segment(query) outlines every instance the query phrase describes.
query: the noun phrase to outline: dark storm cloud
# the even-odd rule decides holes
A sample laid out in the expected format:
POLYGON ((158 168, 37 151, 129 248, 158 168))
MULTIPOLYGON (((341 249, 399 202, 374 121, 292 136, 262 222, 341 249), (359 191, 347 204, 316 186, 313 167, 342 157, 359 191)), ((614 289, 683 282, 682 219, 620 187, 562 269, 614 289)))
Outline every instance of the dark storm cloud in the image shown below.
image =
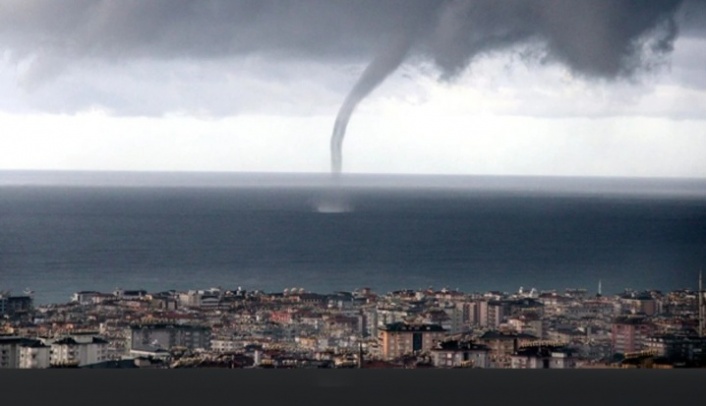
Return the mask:
MULTIPOLYGON (((0 46, 16 58, 38 54, 57 54, 70 59, 88 57, 116 59, 135 58, 213 58, 254 53, 332 61, 363 61, 377 51, 379 43, 401 32, 408 33, 414 54, 432 59, 449 78, 480 55, 520 43, 543 44, 547 59, 564 63, 576 72, 592 76, 611 76, 629 74, 643 64, 645 56, 670 50, 679 29, 674 18, 682 0, 502 0, 337 0, 102 0, 5 0, 0 5, 0 46)), ((686 21, 696 28, 701 21, 686 21)))
POLYGON ((676 17, 677 22, 680 28, 680 34, 689 37, 702 37, 706 36, 706 1, 700 0, 689 0, 684 2, 677 12, 676 17))
POLYGON ((546 59, 561 62, 567 65, 575 72, 589 76, 604 76, 629 75, 646 62, 645 57, 670 52, 678 29, 673 16, 682 2, 678 0, 654 1, 624 1, 606 0, 584 1, 546 0, 537 1, 507 0, 500 2, 489 0, 453 1, 443 12, 431 45, 431 51, 436 61, 446 72, 452 74, 461 70, 478 55, 522 43, 532 43, 544 45, 546 59))
POLYGON ((24 53, 46 47, 78 56, 107 57, 140 57, 163 58, 184 57, 207 58, 254 53, 276 53, 303 57, 332 58, 359 56, 370 51, 380 37, 390 34, 406 20, 427 13, 436 1, 391 1, 261 0, 72 0, 57 2, 52 0, 6 1, 0 7, 0 32, 5 46, 24 53))
POLYGON ((272 0, 49 0, 6 0, 0 7, 0 47, 4 48, 6 58, 17 61, 32 60, 24 76, 26 87, 61 73, 62 66, 86 57, 119 62, 131 59, 189 59, 218 58, 257 54, 285 64, 289 58, 327 63, 342 62, 370 62, 339 110, 331 140, 331 167, 334 174, 341 172, 341 149, 348 122, 357 105, 411 55, 434 62, 446 79, 452 79, 480 56, 519 45, 531 47, 542 61, 562 63, 576 74, 587 77, 615 78, 629 76, 641 68, 648 68, 671 50, 678 33, 678 21, 697 28, 704 17, 684 11, 677 17, 682 0, 272 0))

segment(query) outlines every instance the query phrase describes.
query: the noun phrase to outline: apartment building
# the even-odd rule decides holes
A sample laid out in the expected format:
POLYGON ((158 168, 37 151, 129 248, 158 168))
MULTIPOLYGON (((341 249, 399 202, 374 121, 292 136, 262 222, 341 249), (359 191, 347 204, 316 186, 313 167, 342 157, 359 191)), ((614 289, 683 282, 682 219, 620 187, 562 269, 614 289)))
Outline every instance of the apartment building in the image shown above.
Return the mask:
POLYGON ((380 343, 381 355, 384 360, 391 360, 402 356, 408 354, 427 352, 434 348, 435 344, 443 338, 446 331, 440 325, 432 324, 409 324, 400 322, 385 325, 380 331, 379 341, 380 343))
POLYGON ((622 316, 615 319, 611 328, 611 342, 614 353, 625 353, 643 350, 645 346, 645 340, 654 330, 654 326, 648 322, 647 318, 639 316, 622 316))
POLYGON ((438 368, 454 368, 459 367, 482 368, 490 368, 490 360, 488 355, 490 350, 487 346, 469 341, 449 340, 438 342, 431 352, 433 365, 438 368))
POLYGON ((108 360, 108 341, 94 336, 67 336, 51 342, 50 354, 49 361, 50 365, 74 365, 81 366, 99 363, 108 360))
POLYGON ((530 346, 520 348, 511 355, 511 369, 560 369, 575 368, 576 364, 576 360, 572 351, 560 346, 547 346, 542 345, 538 346, 530 346))
POLYGON ((135 325, 128 327, 126 332, 127 344, 128 349, 142 348, 148 346, 158 346, 162 348, 169 349, 173 347, 184 347, 190 349, 210 349, 211 343, 211 328, 191 325, 171 324, 163 323, 165 324, 147 324, 135 325))

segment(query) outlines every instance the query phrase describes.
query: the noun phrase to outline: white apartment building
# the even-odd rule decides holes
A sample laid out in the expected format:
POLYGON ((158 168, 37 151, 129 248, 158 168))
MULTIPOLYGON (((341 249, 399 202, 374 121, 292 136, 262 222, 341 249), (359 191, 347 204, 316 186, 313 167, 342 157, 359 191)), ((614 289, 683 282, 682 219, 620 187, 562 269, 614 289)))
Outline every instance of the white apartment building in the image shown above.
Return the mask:
POLYGON ((107 360, 108 342, 100 338, 93 336, 68 336, 51 342, 50 357, 49 361, 51 365, 69 365, 74 364, 80 366, 102 362, 107 360))
POLYGON ((12 336, 14 337, 0 337, 0 369, 17 368, 19 367, 19 347, 25 339, 22 338, 12 336))
POLYGON ((50 364, 50 346, 43 344, 41 341, 33 340, 20 345, 19 350, 19 363, 18 367, 22 369, 40 369, 49 368, 50 364))
POLYGON ((210 349, 211 343, 211 329, 206 327, 188 325, 168 324, 158 324, 135 325, 126 329, 127 346, 129 349, 147 346, 158 346, 165 349, 170 349, 177 346, 192 349, 210 349))
POLYGON ((528 347, 522 348, 511 355, 511 369, 562 369, 575 368, 576 364, 576 360, 572 352, 562 348, 536 346, 538 347, 528 347))
POLYGON ((445 341, 439 343, 431 352, 432 360, 435 367, 440 368, 468 367, 475 368, 490 368, 489 348, 483 345, 468 342, 450 341, 445 341))

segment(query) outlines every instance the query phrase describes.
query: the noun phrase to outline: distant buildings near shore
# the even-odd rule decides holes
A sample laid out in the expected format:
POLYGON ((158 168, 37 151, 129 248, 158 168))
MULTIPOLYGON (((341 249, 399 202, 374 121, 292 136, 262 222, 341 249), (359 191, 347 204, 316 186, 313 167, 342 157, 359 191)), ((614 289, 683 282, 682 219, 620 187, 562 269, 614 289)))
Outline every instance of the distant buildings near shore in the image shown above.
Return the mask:
POLYGON ((324 294, 293 287, 276 293, 230 289, 214 288, 202 290, 153 292, 117 289, 113 292, 77 291, 68 303, 34 307, 31 292, 16 296, 0 292, 0 368, 424 368, 673 368, 706 367, 706 338, 704 334, 704 293, 701 287, 697 290, 626 292, 615 295, 590 294, 585 290, 537 291, 469 293, 445 289, 400 290, 379 295, 369 288, 324 294))

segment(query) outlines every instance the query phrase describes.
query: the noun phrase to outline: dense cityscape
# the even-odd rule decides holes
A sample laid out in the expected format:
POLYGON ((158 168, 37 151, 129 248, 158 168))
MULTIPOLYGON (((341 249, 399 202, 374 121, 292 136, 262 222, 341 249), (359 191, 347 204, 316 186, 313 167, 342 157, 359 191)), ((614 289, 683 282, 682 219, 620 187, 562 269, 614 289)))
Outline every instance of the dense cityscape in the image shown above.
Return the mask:
POLYGON ((308 292, 301 288, 290 288, 273 294, 255 290, 214 288, 201 290, 155 292, 119 289, 112 292, 83 291, 75 293, 68 303, 35 306, 32 291, 22 295, 0 292, 0 368, 450 368, 510 368, 515 369, 582 368, 706 368, 706 338, 704 334, 704 293, 700 279, 698 288, 667 292, 626 290, 617 295, 602 295, 599 281, 597 290, 567 289, 562 292, 520 288, 517 292, 466 293, 447 289, 402 290, 379 295, 369 288, 326 294, 308 292))

